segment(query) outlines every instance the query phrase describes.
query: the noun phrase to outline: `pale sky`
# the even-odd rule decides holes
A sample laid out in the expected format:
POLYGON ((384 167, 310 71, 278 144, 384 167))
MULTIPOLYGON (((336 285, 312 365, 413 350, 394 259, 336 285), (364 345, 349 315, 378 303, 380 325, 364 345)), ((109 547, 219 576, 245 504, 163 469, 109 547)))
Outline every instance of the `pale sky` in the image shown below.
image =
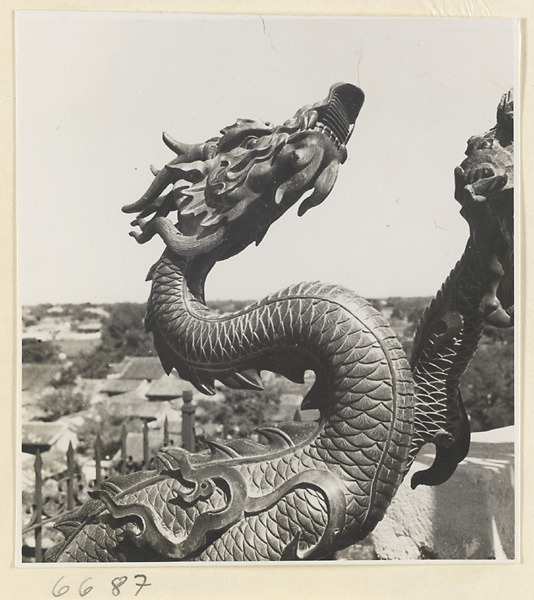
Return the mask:
POLYGON ((383 19, 196 16, 25 11, 17 13, 17 76, 19 297, 20 303, 145 301, 149 291, 145 273, 162 252, 163 242, 157 238, 141 247, 129 236, 131 215, 122 214, 120 206, 138 199, 152 180, 149 165, 161 166, 174 156, 160 140, 163 131, 186 143, 203 142, 240 117, 281 123, 303 105, 323 100, 333 82, 346 81, 360 86, 367 96, 348 147, 349 159, 341 167, 336 185, 325 202, 298 219, 295 208, 272 227, 261 245, 215 267, 207 282, 207 299, 254 299, 298 281, 315 280, 342 284, 367 297, 433 295, 461 255, 467 239, 467 226, 454 199, 454 167, 462 162, 467 138, 493 127, 499 97, 514 85, 517 21, 486 19, 383 19))

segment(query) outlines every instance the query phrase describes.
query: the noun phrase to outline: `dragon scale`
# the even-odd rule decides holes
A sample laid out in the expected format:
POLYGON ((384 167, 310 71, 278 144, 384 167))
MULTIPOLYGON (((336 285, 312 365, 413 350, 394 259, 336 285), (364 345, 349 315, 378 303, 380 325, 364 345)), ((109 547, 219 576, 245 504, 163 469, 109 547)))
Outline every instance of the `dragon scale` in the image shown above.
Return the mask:
POLYGON ((262 389, 261 371, 272 371, 302 384, 306 370, 313 370, 317 379, 301 404, 303 409, 318 409, 321 417, 315 422, 269 423, 256 429, 261 439, 206 440, 207 449, 193 454, 172 446, 159 451, 156 470, 109 478, 92 493, 93 499, 57 524, 66 539, 48 552, 47 561, 237 561, 322 559, 364 537, 379 523, 419 450, 426 443, 436 444, 436 458, 430 469, 414 474, 412 485, 438 485, 450 477, 469 449, 469 425, 459 391, 460 380, 475 351, 485 322, 508 327, 513 321, 513 255, 509 242, 513 157, 510 137, 511 96, 505 97, 499 108, 497 128, 470 141, 465 162, 456 171, 456 197, 471 228, 467 249, 423 317, 415 341, 411 366, 387 321, 365 300, 339 286, 316 283, 296 284, 232 314, 212 313, 204 299, 204 282, 216 262, 232 257, 253 242, 260 243, 270 225, 300 199, 299 216, 323 201, 332 189, 363 100, 363 92, 351 84, 335 84, 324 102, 303 108, 278 128, 259 120, 240 120, 203 144, 187 145, 163 136, 177 157, 160 170, 142 198, 122 210, 138 214, 132 224, 142 230, 132 234, 142 244, 158 234, 168 246, 147 277, 153 282, 145 320, 165 371, 175 370, 204 393, 213 393, 215 379, 232 388, 262 389), (166 217, 176 209, 179 220, 174 224, 166 217))

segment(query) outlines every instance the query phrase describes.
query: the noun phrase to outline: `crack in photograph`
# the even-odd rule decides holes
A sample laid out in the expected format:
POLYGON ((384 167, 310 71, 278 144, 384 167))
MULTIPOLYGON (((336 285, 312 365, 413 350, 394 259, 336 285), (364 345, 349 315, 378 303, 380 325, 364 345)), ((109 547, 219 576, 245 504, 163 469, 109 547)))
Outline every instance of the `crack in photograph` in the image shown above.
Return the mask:
POLYGON ((27 567, 58 563, 312 562, 515 562, 518 558, 517 407, 514 326, 514 245, 517 241, 514 171, 514 94, 518 102, 519 30, 517 19, 307 17, 20 11, 16 16, 18 274, 20 359, 17 565, 27 567))

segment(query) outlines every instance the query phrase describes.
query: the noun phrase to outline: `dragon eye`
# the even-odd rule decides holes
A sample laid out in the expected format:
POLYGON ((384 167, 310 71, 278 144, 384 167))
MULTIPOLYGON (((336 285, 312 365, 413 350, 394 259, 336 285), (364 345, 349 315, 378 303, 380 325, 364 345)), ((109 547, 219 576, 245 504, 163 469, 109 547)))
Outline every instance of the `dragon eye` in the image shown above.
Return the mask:
POLYGON ((250 136, 245 142, 245 147, 248 148, 254 148, 257 144, 259 138, 258 138, 254 136, 250 136))

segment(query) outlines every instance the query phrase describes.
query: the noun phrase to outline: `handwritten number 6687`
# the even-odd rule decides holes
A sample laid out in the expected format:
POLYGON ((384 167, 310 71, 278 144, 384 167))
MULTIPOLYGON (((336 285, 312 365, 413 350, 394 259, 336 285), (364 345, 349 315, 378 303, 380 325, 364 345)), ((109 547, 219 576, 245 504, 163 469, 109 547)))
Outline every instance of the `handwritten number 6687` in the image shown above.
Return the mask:
MULTIPOLYGON (((127 582, 128 578, 127 576, 119 576, 111 579, 111 592, 113 596, 119 596, 121 592, 121 587, 127 582)), ((52 590, 52 595, 55 597, 60 597, 66 594, 70 591, 70 586, 66 584, 60 585, 65 576, 63 576, 58 580, 57 580, 52 590)), ((94 578, 88 577, 82 581, 78 589, 78 595, 82 597, 86 596, 93 590, 93 586, 87 583, 94 578)), ((139 579, 139 581, 134 581, 137 588, 135 595, 136 597, 142 589, 151 585, 150 583, 147 583, 147 577, 142 574, 134 575, 134 579, 139 579)))

